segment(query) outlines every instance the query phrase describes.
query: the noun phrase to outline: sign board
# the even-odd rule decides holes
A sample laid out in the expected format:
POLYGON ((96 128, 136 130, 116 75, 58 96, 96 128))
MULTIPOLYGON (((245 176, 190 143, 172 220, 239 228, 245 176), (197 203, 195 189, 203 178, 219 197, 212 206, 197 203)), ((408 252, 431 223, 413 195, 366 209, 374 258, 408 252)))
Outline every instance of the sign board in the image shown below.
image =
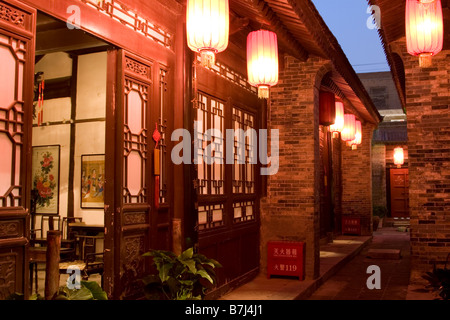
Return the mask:
POLYGON ((299 280, 304 280, 304 266, 305 246, 305 242, 274 241, 268 242, 268 260, 267 277, 269 278, 273 275, 299 277, 299 280))
POLYGON ((342 234, 346 234, 361 235, 361 219, 357 217, 344 217, 346 216, 342 217, 342 234))

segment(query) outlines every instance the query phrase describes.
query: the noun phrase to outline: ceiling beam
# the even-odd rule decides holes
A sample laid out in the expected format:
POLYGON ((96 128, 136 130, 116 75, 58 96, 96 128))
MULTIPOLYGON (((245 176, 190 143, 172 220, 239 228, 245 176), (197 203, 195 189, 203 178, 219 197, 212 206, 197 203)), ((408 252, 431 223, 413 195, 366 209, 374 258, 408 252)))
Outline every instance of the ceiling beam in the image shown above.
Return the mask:
POLYGON ((284 24, 281 21, 277 15, 265 1, 261 0, 250 0, 249 1, 256 10, 262 15, 266 18, 274 32, 276 32, 278 37, 278 41, 286 48, 287 53, 300 60, 301 61, 305 61, 308 59, 309 55, 308 51, 304 48, 288 30, 284 24))

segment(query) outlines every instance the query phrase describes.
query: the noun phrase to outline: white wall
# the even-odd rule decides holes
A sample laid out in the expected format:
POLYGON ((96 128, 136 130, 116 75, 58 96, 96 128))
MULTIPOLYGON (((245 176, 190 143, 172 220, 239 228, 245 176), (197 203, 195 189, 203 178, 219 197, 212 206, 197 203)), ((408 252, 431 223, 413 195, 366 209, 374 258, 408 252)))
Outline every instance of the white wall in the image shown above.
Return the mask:
MULTIPOLYGON (((81 174, 81 155, 105 154, 105 121, 99 121, 98 118, 104 118, 106 114, 106 91, 107 57, 106 52, 78 56, 77 101, 76 120, 83 120, 96 119, 95 122, 76 123, 74 181, 74 217, 82 217, 87 224, 104 224, 104 209, 81 209, 80 196, 81 174)), ((59 209, 61 217, 66 217, 68 209, 68 184, 69 174, 70 138, 71 98, 60 98, 62 99, 45 100, 43 126, 33 128, 32 139, 33 146, 46 145, 61 145, 60 170, 60 196, 59 209), (67 124, 46 126, 46 122, 58 122, 67 120, 67 124)), ((65 53, 58 52, 47 55, 36 64, 35 72, 43 71, 46 80, 72 76, 72 59, 65 53)))
MULTIPOLYGON (((78 65, 77 98, 77 120, 82 120, 104 118, 106 114, 107 52, 101 52, 92 54, 79 56, 78 65)), ((76 217, 82 217, 85 222, 89 224, 104 224, 104 209, 81 209, 80 199, 81 189, 81 156, 92 154, 105 154, 105 121, 77 123, 76 128, 75 162, 74 183, 74 200, 75 206, 74 211, 76 217)))

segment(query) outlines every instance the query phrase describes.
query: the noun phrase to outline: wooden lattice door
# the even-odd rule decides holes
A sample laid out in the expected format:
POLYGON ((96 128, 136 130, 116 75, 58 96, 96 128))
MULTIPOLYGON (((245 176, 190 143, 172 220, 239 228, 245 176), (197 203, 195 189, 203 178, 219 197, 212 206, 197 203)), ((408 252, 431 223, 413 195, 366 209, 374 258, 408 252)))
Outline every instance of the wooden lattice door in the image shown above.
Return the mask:
POLYGON ((0 300, 15 292, 27 293, 27 280, 28 271, 27 251, 29 218, 28 173, 31 162, 31 131, 33 92, 34 48, 36 10, 15 1, 0 1, 0 148, 2 153, 0 157, 0 300))
POLYGON ((170 246, 169 224, 170 220, 167 187, 167 170, 163 165, 159 172, 159 184, 155 178, 154 161, 155 148, 159 149, 161 153, 158 163, 167 163, 166 136, 167 122, 163 114, 165 88, 167 74, 159 63, 144 60, 122 50, 110 50, 108 54, 108 107, 106 137, 106 156, 108 160, 106 167, 106 197, 111 200, 105 206, 105 225, 106 229, 105 242, 105 288, 110 297, 117 299, 136 299, 143 295, 141 280, 149 266, 149 261, 142 258, 142 254, 151 248, 168 250, 170 246), (155 129, 158 130, 158 145, 155 141, 155 129))
POLYGON ((391 217, 409 217, 409 186, 408 169, 402 169, 390 169, 390 188, 391 210, 391 217))

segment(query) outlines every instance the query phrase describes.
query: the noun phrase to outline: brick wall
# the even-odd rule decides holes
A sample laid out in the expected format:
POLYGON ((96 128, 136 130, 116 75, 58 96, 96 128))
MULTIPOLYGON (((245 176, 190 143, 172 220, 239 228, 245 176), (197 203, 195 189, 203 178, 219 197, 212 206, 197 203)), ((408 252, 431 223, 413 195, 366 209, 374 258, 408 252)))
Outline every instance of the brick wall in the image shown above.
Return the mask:
POLYGON ((404 40, 396 43, 397 51, 401 52, 405 68, 406 82, 406 106, 408 126, 408 133, 410 214, 411 222, 412 278, 419 278, 424 271, 432 269, 433 263, 443 264, 450 250, 450 51, 443 51, 433 58, 433 65, 429 68, 420 69, 417 57, 407 55, 404 40))
POLYGON ((371 156, 372 144, 371 144, 374 125, 367 123, 362 123, 362 144, 358 146, 357 150, 353 150, 342 141, 342 215, 356 216, 361 218, 361 235, 372 235, 372 167, 371 156))
POLYGON ((301 62, 287 55, 279 73, 280 83, 271 89, 271 98, 268 110, 268 130, 279 129, 279 171, 276 175, 268 177, 267 186, 267 197, 261 200, 261 267, 264 272, 267 264, 267 242, 277 240, 306 241, 306 263, 305 267, 307 280, 318 277, 319 273, 319 197, 318 193, 319 187, 319 113, 318 100, 320 83, 324 75, 331 70, 330 62, 319 58, 311 57, 307 62, 301 62))

